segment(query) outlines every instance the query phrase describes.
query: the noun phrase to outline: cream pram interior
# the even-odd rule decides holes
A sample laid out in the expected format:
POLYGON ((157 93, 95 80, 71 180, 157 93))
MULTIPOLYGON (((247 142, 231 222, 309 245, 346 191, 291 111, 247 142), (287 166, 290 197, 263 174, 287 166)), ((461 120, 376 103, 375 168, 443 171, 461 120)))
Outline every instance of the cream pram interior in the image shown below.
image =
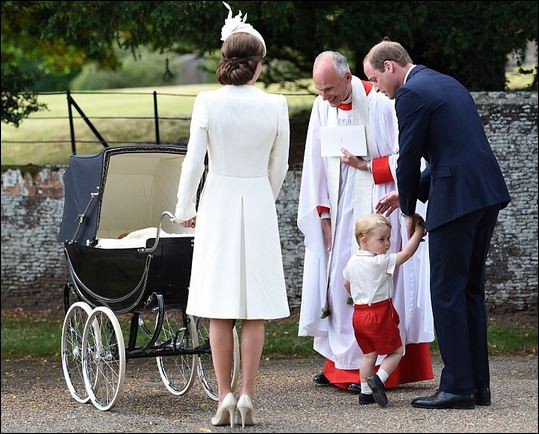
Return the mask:
MULTIPOLYGON (((136 248, 145 247, 147 238, 155 238, 162 211, 168 211, 174 214, 176 206, 178 185, 184 155, 160 153, 115 154, 110 157, 103 193, 98 231, 96 236, 98 248, 136 248), (128 234, 120 238, 124 233, 128 234)), ((170 223, 168 218, 164 218, 160 237, 194 237, 194 229, 185 228, 177 224, 170 223)))

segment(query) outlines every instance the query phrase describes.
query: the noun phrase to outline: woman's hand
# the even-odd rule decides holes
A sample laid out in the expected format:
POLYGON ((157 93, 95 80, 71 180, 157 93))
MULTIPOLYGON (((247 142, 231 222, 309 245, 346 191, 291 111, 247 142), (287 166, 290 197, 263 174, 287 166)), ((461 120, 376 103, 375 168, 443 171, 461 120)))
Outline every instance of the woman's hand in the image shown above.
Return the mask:
POLYGON ((196 216, 191 219, 184 221, 182 221, 174 219, 174 221, 173 222, 178 224, 186 228, 195 228, 196 224, 196 216))
POLYGON ((400 208, 400 203, 399 196, 397 191, 392 191, 384 196, 379 200, 375 206, 375 212, 383 215, 387 217, 396 209, 400 208))

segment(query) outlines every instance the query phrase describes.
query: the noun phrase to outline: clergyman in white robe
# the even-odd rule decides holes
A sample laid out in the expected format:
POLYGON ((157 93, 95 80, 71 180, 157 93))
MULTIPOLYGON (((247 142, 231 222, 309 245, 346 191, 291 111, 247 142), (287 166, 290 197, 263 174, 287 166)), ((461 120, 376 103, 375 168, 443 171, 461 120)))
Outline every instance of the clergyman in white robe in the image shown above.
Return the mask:
MULTIPOLYGON (((314 101, 307 136, 298 211, 298 226, 305 238, 305 255, 299 329, 299 336, 314 336, 314 349, 327 359, 323 372, 331 383, 345 387, 347 383, 359 383, 359 362, 363 355, 355 339, 352 324, 353 307, 347 303, 348 295, 344 287, 342 272, 349 258, 358 248, 353 232, 354 221, 361 215, 373 212, 377 201, 386 194, 396 189, 395 174, 398 149, 398 128, 392 100, 373 90, 371 84, 352 77, 352 108, 348 111, 333 107, 320 96, 314 101), (364 125, 367 138, 367 159, 373 162, 385 157, 391 182, 375 184, 372 174, 341 163, 340 157, 322 157, 320 127, 340 125, 364 125), (329 209, 332 232, 332 249, 328 251, 324 242, 321 220, 320 207, 329 209), (330 315, 322 319, 324 311, 329 311, 330 315)), ((398 367, 386 385, 392 387, 401 383, 433 378, 428 344, 414 347, 406 344, 425 343, 434 340, 434 335, 429 286, 428 250, 424 242, 412 259, 401 266, 394 274, 395 293, 393 302, 399 314, 401 338, 405 346, 405 356, 401 365, 414 367, 403 374, 398 367)), ((392 226, 392 252, 399 251, 406 240, 406 230, 398 211, 389 216, 392 226)), ((418 204, 419 213, 423 204, 418 204)))

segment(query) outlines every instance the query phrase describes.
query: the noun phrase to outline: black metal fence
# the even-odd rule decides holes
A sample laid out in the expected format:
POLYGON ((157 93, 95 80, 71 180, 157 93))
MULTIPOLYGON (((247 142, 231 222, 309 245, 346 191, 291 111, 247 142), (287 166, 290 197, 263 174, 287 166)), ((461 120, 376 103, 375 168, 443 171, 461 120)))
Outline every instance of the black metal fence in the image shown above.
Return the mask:
MULTIPOLYGON (((170 96, 188 98, 195 98, 197 94, 185 94, 163 93, 155 91, 151 92, 129 92, 107 91, 67 91, 58 92, 46 92, 38 93, 38 95, 66 95, 67 108, 68 116, 37 116, 25 118, 25 121, 42 120, 47 119, 54 120, 67 119, 69 122, 70 140, 2 140, 2 143, 11 144, 22 143, 35 144, 70 144, 72 155, 77 154, 77 143, 82 144, 100 144, 106 148, 112 145, 146 144, 153 143, 159 145, 186 143, 183 141, 163 141, 161 138, 159 125, 161 120, 174 121, 190 121, 191 117, 179 117, 159 116, 158 101, 158 96, 170 96), (89 116, 84 112, 75 99, 75 95, 84 95, 82 94, 123 95, 153 95, 153 116, 89 116), (106 140, 98 130, 91 120, 101 120, 103 119, 116 120, 120 119, 129 120, 153 120, 154 126, 154 141, 135 141, 131 140, 127 141, 122 141, 106 140), (75 132, 74 123, 75 119, 82 119, 94 135, 97 140, 77 140, 75 132), (74 115, 73 110, 78 114, 74 115)), ((287 96, 308 96, 308 93, 298 93, 291 94, 287 93, 287 96)))
POLYGON ((81 143, 95 144, 100 143, 104 148, 108 147, 112 144, 148 144, 148 141, 115 141, 105 140, 101 134, 90 119, 106 119, 115 120, 119 119, 132 120, 153 120, 154 124, 155 138, 154 144, 173 144, 177 142, 162 142, 160 135, 159 124, 160 120, 190 121, 191 117, 160 117, 158 110, 158 95, 162 95, 193 98, 197 96, 190 94, 178 94, 151 92, 135 92, 91 91, 68 91, 62 92, 47 92, 39 93, 39 95, 66 95, 68 111, 68 116, 42 116, 25 118, 27 121, 48 119, 52 120, 69 119, 70 141, 62 140, 2 140, 3 143, 25 143, 40 144, 63 143, 70 143, 72 154, 77 154, 76 142, 81 143), (129 95, 153 95, 153 116, 87 116, 73 97, 77 94, 129 95), (77 140, 75 134, 74 119, 82 119, 95 136, 97 140, 77 140), (77 116, 73 114, 73 108, 79 114, 77 116))

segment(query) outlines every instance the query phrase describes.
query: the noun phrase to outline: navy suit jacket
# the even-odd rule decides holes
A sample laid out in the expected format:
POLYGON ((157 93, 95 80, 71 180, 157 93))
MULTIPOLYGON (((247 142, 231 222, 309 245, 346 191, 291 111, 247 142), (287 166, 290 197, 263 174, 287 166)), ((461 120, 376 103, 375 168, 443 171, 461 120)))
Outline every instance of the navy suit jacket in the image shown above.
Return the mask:
POLYGON ((453 78, 417 64, 411 71, 406 82, 397 90, 395 106, 399 127, 399 157, 397 165, 397 177, 401 211, 407 215, 414 215, 416 200, 429 201, 427 210, 426 227, 431 230, 471 212, 497 204, 504 208, 510 201, 509 193, 500 168, 488 142, 481 120, 472 97, 465 87, 453 78), (421 156, 429 163, 422 174, 420 170, 421 156))

